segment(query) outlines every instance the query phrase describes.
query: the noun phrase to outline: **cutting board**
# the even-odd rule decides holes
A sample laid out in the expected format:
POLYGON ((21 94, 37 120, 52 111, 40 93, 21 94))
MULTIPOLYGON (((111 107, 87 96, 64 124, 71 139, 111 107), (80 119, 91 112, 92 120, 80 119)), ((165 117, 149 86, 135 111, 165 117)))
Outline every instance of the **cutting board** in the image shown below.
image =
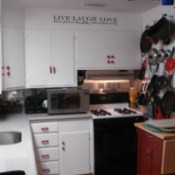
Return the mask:
POLYGON ((146 125, 160 129, 165 132, 175 132, 175 119, 163 119, 159 120, 150 120, 145 122, 146 125))

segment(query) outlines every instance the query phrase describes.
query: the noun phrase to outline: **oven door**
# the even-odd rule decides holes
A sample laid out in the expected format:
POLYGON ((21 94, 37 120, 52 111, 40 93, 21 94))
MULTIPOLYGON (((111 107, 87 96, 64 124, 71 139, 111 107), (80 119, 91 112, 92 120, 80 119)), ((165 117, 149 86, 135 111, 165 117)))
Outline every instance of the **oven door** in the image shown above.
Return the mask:
POLYGON ((95 175, 117 175, 115 174, 124 175, 135 175, 136 173, 136 157, 137 141, 136 130, 134 126, 134 122, 136 122, 136 117, 129 117, 131 118, 126 117, 126 118, 101 119, 98 119, 94 120, 94 135, 95 141, 94 139, 95 147, 95 175))

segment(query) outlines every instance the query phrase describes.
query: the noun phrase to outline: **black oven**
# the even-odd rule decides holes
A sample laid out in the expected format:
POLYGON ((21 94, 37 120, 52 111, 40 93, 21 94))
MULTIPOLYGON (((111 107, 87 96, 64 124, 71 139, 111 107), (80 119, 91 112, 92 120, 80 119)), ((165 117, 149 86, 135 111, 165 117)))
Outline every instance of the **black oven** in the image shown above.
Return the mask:
POLYGON ((140 122, 144 120, 143 116, 130 117, 124 116, 126 117, 116 118, 94 119, 94 130, 95 162, 95 175, 136 175, 137 149, 137 141, 136 130, 134 126, 135 121, 136 122, 140 122))

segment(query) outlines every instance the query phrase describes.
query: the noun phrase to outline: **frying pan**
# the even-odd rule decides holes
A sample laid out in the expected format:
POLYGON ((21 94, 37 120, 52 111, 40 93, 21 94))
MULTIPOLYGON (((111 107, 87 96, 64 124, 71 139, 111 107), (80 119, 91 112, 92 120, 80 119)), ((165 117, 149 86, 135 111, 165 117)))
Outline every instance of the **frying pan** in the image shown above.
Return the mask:
POLYGON ((163 89, 167 87, 168 83, 168 80, 166 76, 164 75, 160 76, 159 76, 156 81, 155 83, 156 89, 158 92, 163 89))
POLYGON ((173 47, 172 52, 170 56, 167 60, 165 66, 165 70, 170 73, 171 72, 175 69, 175 58, 174 60, 173 55, 175 51, 175 47, 173 47))
POLYGON ((152 47, 152 43, 151 43, 149 38, 147 37, 149 29, 149 28, 147 25, 146 28, 142 35, 141 36, 140 45, 140 49, 142 53, 148 53, 146 52, 150 51, 151 47, 152 47))
POLYGON ((162 113, 167 115, 173 112, 175 108, 175 92, 174 92, 171 90, 167 90, 162 98, 160 106, 161 108, 162 113))

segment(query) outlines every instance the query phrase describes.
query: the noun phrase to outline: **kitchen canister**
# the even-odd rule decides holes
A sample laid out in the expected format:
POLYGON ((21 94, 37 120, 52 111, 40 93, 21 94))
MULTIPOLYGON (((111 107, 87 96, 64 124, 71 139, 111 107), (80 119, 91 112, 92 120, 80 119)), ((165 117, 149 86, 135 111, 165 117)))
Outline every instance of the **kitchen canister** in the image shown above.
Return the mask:
POLYGON ((162 5, 174 5, 174 0, 162 0, 162 5))

